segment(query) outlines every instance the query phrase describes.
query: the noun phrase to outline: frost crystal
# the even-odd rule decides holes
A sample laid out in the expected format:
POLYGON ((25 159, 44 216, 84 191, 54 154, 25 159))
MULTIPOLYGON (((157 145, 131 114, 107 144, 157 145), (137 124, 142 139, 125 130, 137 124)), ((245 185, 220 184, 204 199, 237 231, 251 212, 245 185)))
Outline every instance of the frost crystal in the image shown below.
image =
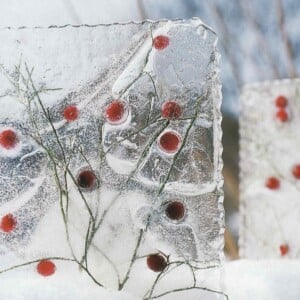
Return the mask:
POLYGON ((198 20, 170 21, 74 27, 70 26, 28 29, 2 29, 0 34, 3 45, 0 50, 1 63, 0 166, 1 270, 16 266, 34 271, 41 276, 54 276, 71 264, 87 274, 96 285, 125 291, 143 299, 195 297, 204 293, 212 299, 224 298, 217 283, 206 286, 206 279, 219 272, 210 268, 219 267, 223 240, 223 214, 222 201, 220 105, 221 101, 215 33, 198 20))
POLYGON ((300 80, 283 80, 245 86, 241 100, 241 215, 241 255, 246 258, 299 258, 299 239, 294 231, 300 226, 300 207, 299 203, 300 177, 300 157, 299 148, 300 142, 299 131, 300 97, 300 80))

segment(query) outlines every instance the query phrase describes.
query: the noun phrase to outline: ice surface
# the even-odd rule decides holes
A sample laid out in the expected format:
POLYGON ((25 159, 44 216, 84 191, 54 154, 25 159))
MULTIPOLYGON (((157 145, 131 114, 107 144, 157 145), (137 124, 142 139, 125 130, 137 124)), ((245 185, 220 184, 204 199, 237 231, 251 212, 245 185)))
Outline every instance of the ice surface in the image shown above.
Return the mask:
POLYGON ((222 256, 223 212, 222 206, 220 85, 218 78, 218 56, 215 33, 197 19, 187 21, 165 21, 93 26, 9 29, 0 29, 0 36, 4 43, 0 50, 1 83, 0 136, 0 179, 1 257, 0 270, 22 265, 36 269, 40 261, 49 260, 55 263, 57 273, 68 265, 75 265, 71 272, 83 272, 99 287, 121 290, 134 296, 145 299, 183 297, 203 300, 203 287, 207 288, 207 299, 224 299, 219 283, 219 268, 222 256), (167 102, 179 106, 179 113, 166 116, 161 107, 167 102), (159 265, 149 262, 151 253, 160 261, 159 265), (157 273, 151 270, 162 267, 157 273), (6 137, 9 132, 15 136, 6 137))
POLYGON ((300 162, 299 144, 300 96, 299 92, 300 80, 286 80, 250 85, 246 86, 243 92, 241 100, 241 212, 241 237, 240 244, 242 257, 249 258, 299 258, 299 238, 297 232, 300 225, 300 215, 299 194, 300 182, 293 170, 300 162), (282 105, 278 99, 279 96, 284 96, 287 101, 286 106, 282 105), (285 111, 288 119, 283 118, 285 111), (273 186, 269 181, 273 177, 273 186))

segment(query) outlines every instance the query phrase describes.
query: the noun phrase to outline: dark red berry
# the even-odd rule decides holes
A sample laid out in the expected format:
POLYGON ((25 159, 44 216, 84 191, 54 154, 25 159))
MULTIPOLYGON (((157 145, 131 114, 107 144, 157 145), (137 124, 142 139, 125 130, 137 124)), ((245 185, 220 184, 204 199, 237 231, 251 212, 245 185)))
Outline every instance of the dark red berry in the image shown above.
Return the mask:
POLYGON ((56 269, 56 267, 54 263, 52 261, 48 260, 43 260, 39 262, 37 266, 37 271, 40 275, 45 276, 50 276, 54 274, 56 269))
POLYGON ((147 257, 147 264, 148 268, 155 272, 162 272, 167 266, 167 260, 163 255, 158 253, 159 254, 152 254, 147 257))
POLYGON ((158 50, 162 50, 166 48, 169 45, 169 41, 170 42, 168 37, 167 36, 159 35, 154 38, 153 43, 154 48, 158 50))
POLYGON ((17 223, 16 220, 12 214, 8 214, 3 217, 2 216, 0 227, 2 231, 8 233, 14 230, 16 226, 17 223))
POLYGON ((181 142, 181 140, 178 134, 172 131, 167 131, 160 136, 159 141, 159 146, 161 149, 163 151, 167 153, 173 153, 177 152, 180 146, 181 142))
POLYGON ((118 124, 124 121, 126 110, 125 104, 121 101, 117 100, 115 100, 108 104, 105 111, 105 115, 108 122, 112 124, 118 124))
POLYGON ((275 99, 275 105, 280 108, 285 108, 287 106, 288 102, 287 98, 284 96, 281 95, 279 96, 275 99))
POLYGON ((280 250, 281 256, 285 256, 289 251, 289 246, 287 244, 284 244, 280 245, 280 250))
POLYGON ((293 175, 296 179, 300 179, 300 164, 296 165, 295 165, 292 170, 293 175))
POLYGON ((183 203, 177 201, 173 201, 173 202, 168 203, 165 210, 166 215, 169 219, 174 220, 180 220, 184 217, 185 213, 185 208, 183 203))
POLYGON ((95 174, 92 170, 86 169, 87 170, 82 170, 77 176, 77 182, 79 187, 83 189, 92 190, 96 188, 97 186, 97 178, 95 174))
POLYGON ((9 129, 4 129, 0 134, 0 145, 4 148, 8 150, 13 148, 17 145, 18 141, 17 135, 16 134, 13 130, 9 129))
POLYGON ((182 113, 181 106, 177 103, 173 101, 169 101, 164 103, 163 102, 161 113, 163 118, 170 119, 176 119, 180 117, 182 113))
POLYGON ((75 121, 78 117, 79 115, 79 111, 77 107, 73 105, 69 105, 71 106, 68 106, 64 109, 63 114, 64 118, 69 122, 75 121))
POLYGON ((289 118, 288 115, 287 111, 283 108, 280 108, 277 112, 276 116, 278 120, 280 120, 282 122, 287 122, 289 118))
POLYGON ((279 179, 278 179, 275 177, 270 177, 266 180, 265 185, 266 187, 270 189, 275 190, 279 188, 280 187, 280 183, 279 179))

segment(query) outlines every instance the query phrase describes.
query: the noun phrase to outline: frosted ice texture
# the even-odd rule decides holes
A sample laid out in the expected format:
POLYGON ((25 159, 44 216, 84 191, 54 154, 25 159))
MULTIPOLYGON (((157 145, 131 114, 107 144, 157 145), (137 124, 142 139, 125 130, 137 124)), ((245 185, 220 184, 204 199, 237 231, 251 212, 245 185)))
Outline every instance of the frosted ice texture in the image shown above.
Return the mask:
MULTIPOLYGON (((155 297, 166 299, 197 294, 198 287, 205 286, 205 280, 218 272, 205 269, 220 265, 223 225, 221 161, 220 88, 218 77, 218 53, 216 49, 216 34, 196 19, 188 21, 131 23, 124 25, 38 28, 32 29, 2 29, 0 35, 3 45, 0 50, 1 64, 0 134, 8 130, 14 131, 18 142, 10 149, 5 149, 5 140, 0 148, 0 217, 12 216, 15 223, 7 232, 1 231, 1 269, 33 261, 26 268, 33 269, 39 260, 48 258, 56 263, 57 271, 65 264, 64 259, 70 259, 97 284, 110 288, 124 290, 144 299, 155 297), (107 119, 107 107, 116 99, 122 101, 126 111, 121 124, 111 124, 107 119), (180 140, 177 151, 169 154, 159 146, 159 140, 163 134, 170 131, 175 132, 180 140), (171 100, 181 106, 181 115, 171 120, 162 117, 162 104, 171 100), (168 264, 164 271, 156 273, 149 269, 146 262, 149 255, 158 253, 168 264), (172 200, 184 204, 184 217, 173 221, 166 214, 166 207, 172 200), (96 175, 92 188, 80 188, 78 176, 88 169, 96 175), (168 37, 168 46, 160 50, 152 41, 158 36, 168 37), (78 116, 69 121, 63 111, 70 106, 77 106, 78 116), (188 290, 172 293, 175 288, 188 290)), ((221 294, 210 292, 210 299, 224 298, 221 294)))
POLYGON ((241 97, 241 117, 240 121, 241 149, 240 163, 241 171, 241 235, 240 244, 242 257, 249 258, 294 258, 299 257, 299 239, 296 233, 300 225, 300 214, 299 195, 300 181, 293 174, 294 167, 300 163, 299 144, 300 146, 299 129, 300 97, 299 91, 300 81, 296 79, 261 83, 246 86, 241 97), (283 108, 277 107, 276 100, 280 95, 287 98, 287 105, 283 108), (272 176, 279 181, 279 186, 268 187, 268 181, 272 176), (288 118, 284 123, 277 114, 282 110, 287 113, 288 118))

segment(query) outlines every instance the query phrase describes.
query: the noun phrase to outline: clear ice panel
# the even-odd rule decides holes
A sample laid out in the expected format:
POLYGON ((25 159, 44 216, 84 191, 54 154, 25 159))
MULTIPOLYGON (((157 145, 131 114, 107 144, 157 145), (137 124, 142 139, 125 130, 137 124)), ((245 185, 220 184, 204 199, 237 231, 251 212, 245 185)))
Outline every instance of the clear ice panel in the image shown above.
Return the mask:
POLYGON ((240 156, 241 182, 240 188, 241 192, 240 199, 241 222, 240 227, 240 249, 242 257, 254 259, 279 258, 299 258, 299 237, 295 234, 300 225, 300 206, 299 202, 300 188, 300 154, 299 150, 300 140, 299 132, 300 100, 300 79, 259 83, 246 86, 243 91, 241 98, 240 122, 241 152, 240 156))
POLYGON ((69 26, 42 28, 1 29, 0 65, 1 69, 0 107, 0 271, 15 266, 47 277, 75 263, 77 271, 85 272, 96 285, 125 291, 143 299, 178 297, 191 294, 195 300, 202 297, 201 287, 208 287, 209 299, 223 299, 213 267, 219 268, 222 257, 223 237, 222 176, 220 110, 221 99, 216 34, 198 19, 186 21, 168 21, 89 26, 69 26), (207 283, 207 278, 213 278, 213 283, 207 283))

